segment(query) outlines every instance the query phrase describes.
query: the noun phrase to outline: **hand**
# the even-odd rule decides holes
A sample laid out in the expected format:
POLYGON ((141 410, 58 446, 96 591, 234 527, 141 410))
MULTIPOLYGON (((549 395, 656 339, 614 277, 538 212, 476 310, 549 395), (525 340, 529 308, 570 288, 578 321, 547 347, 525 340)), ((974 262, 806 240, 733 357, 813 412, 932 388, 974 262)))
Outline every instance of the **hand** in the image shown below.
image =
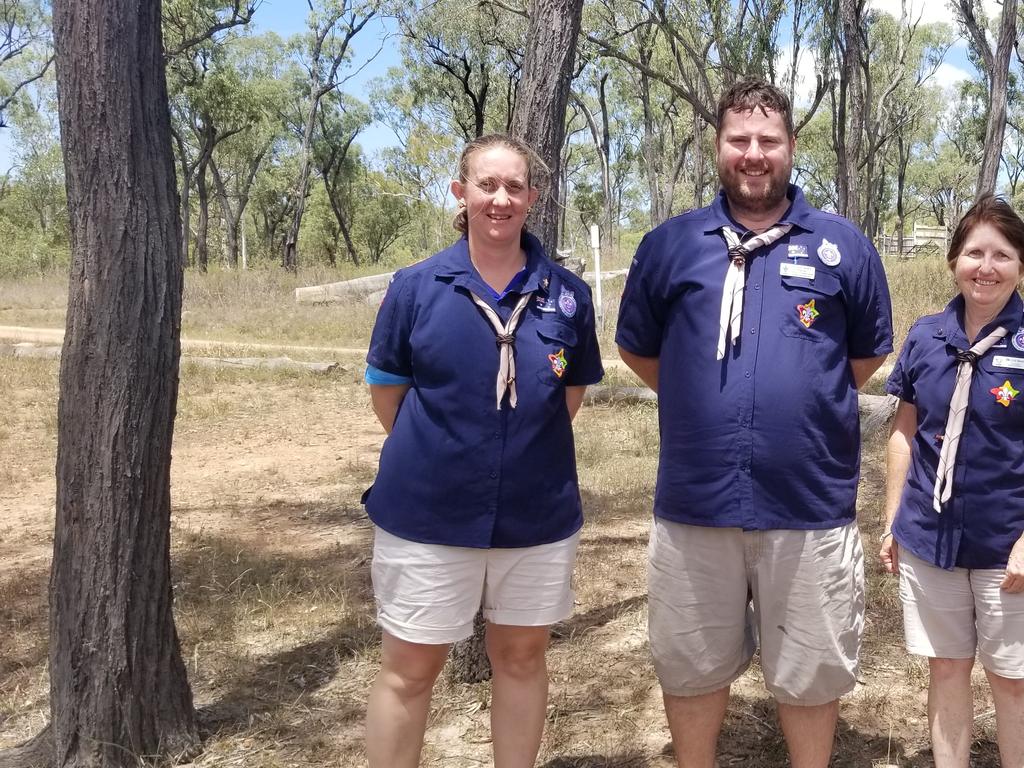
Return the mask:
POLYGON ((898 573, 899 558, 898 553, 899 546, 892 535, 888 535, 883 539, 879 553, 879 558, 883 568, 887 573, 894 574, 898 573))
POLYGON ((1000 586, 1004 590, 1010 593, 1019 593, 1024 592, 1024 535, 1015 544, 1011 551, 1006 569, 1006 574, 1000 586))

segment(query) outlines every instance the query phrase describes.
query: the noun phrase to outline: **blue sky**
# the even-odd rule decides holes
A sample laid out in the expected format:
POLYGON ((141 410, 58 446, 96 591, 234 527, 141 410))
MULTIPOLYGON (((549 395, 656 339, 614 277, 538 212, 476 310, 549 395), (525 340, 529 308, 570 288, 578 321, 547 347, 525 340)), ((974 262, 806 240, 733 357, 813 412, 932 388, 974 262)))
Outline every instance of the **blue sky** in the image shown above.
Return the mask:
MULTIPOLYGON (((343 90, 365 100, 371 80, 385 74, 388 68, 399 64, 399 47, 393 20, 374 19, 353 40, 352 46, 354 55, 350 71, 359 70, 344 85, 343 90)), ((253 19, 254 32, 274 31, 284 37, 303 32, 306 28, 307 6, 305 0, 263 0, 253 19)), ((967 58, 965 42, 960 41, 948 53, 933 82, 948 87, 972 75, 974 70, 967 58)), ((907 0, 908 15, 925 23, 936 21, 950 22, 952 15, 944 3, 934 0, 907 0)), ((359 142, 367 155, 372 155, 381 148, 393 144, 394 136, 386 126, 375 124, 367 128, 360 137, 359 142)), ((0 130, 0 173, 11 167, 10 130, 0 130)), ((808 55, 801 58, 800 73, 807 88, 813 89, 814 62, 808 55)), ((900 13, 900 0, 868 0, 868 6, 897 15, 900 13)), ((984 0, 990 12, 996 10, 994 0, 984 0)))

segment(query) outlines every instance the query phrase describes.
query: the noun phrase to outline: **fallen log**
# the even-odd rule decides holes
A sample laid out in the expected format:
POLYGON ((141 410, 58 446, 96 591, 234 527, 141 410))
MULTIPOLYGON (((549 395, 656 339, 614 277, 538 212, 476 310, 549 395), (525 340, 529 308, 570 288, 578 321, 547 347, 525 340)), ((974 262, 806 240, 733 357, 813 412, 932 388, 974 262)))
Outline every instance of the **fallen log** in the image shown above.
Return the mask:
MULTIPOLYGON (((336 361, 318 362, 297 361, 284 356, 268 358, 254 357, 243 358, 182 356, 182 363, 195 365, 208 368, 225 368, 279 370, 328 374, 340 368, 336 361)), ((58 346, 41 346, 31 343, 0 344, 0 357, 31 358, 59 360, 62 348, 58 346)))
MULTIPOLYGON (((862 433, 867 435, 885 427, 894 416, 899 399, 892 395, 874 395, 861 393, 858 397, 858 408, 862 433)), ((647 387, 622 387, 597 385, 588 388, 584 400, 587 404, 634 404, 642 402, 657 402, 657 394, 647 387)))
POLYGON ((394 272, 389 272, 376 275, 366 276, 349 280, 314 286, 302 287, 295 289, 295 302, 302 304, 318 304, 343 302, 361 298, 374 292, 386 289, 392 278, 394 272))
POLYGON ((339 368, 339 364, 335 361, 327 362, 312 362, 296 361, 286 357, 264 358, 221 358, 199 357, 182 357, 183 363, 190 363, 200 367, 215 368, 282 370, 323 374, 328 374, 339 368))

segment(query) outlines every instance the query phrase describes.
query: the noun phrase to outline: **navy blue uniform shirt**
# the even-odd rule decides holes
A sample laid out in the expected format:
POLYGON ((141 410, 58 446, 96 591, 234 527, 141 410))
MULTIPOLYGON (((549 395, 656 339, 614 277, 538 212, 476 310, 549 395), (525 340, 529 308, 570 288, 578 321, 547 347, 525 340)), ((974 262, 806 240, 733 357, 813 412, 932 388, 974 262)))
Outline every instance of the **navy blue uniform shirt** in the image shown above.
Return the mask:
POLYGON ((661 444, 654 510, 657 516, 684 524, 757 529, 822 529, 840 526, 854 520, 859 463, 858 397, 848 359, 876 357, 892 351, 890 298, 880 259, 868 240, 846 219, 811 208, 797 187, 789 185, 790 208, 780 221, 794 227, 773 245, 754 251, 748 260, 740 339, 722 361, 715 360, 722 295, 729 259, 721 228, 726 225, 743 234, 746 230, 731 218, 722 192, 710 206, 671 219, 644 237, 632 265, 621 302, 616 341, 635 355, 659 358, 659 412, 661 444))
POLYGON ((465 238, 440 253, 396 273, 378 313, 366 362, 383 371, 413 379, 382 449, 378 475, 364 502, 374 524, 397 536, 418 542, 481 548, 533 546, 566 539, 582 526, 582 510, 577 478, 573 436, 565 395, 566 386, 595 384, 603 376, 589 287, 572 273, 548 260, 534 236, 525 234, 526 272, 521 284, 497 299, 472 266, 465 238), (517 407, 510 409, 507 396, 498 411, 495 390, 499 359, 495 330, 469 296, 470 290, 489 304, 505 323, 522 294, 534 292, 515 332, 517 407))
POLYGON ((1024 531, 1024 393, 1024 304, 1015 292, 998 317, 980 332, 979 340, 1000 326, 1009 328, 1009 333, 979 360, 972 377, 968 405, 954 472, 952 496, 940 515, 933 510, 932 501, 941 443, 955 381, 957 350, 968 349, 975 340, 968 340, 963 325, 964 300, 958 295, 942 313, 923 317, 913 325, 886 386, 887 391, 917 408, 917 429, 912 442, 912 462, 893 526, 894 539, 914 555, 941 568, 1005 568, 1011 548, 1024 531))

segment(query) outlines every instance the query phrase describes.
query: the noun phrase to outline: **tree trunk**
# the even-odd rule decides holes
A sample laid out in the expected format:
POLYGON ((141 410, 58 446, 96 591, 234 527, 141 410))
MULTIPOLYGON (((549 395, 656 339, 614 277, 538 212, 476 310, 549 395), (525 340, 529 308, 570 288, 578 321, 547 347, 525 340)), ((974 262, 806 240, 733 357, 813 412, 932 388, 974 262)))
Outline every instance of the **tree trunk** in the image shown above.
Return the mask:
POLYGON ((56 473, 56 523, 50 591, 50 699, 56 766, 137 766, 141 756, 195 756, 200 744, 189 686, 173 619, 169 545, 171 445, 178 383, 182 281, 179 222, 161 35, 161 3, 130 0, 55 0, 53 10, 60 120, 72 243, 72 261, 66 332, 61 364, 56 473))
MULTIPOLYGON (((551 184, 556 186, 561 178, 561 153, 565 132, 565 116, 576 51, 576 43, 581 23, 583 0, 530 0, 530 17, 521 77, 512 122, 512 133, 530 144, 549 167, 551 184)), ((546 191, 534 207, 529 218, 530 229, 538 236, 548 253, 554 257, 558 243, 558 229, 561 189, 553 188, 546 191)))
POLYGON ((199 209, 196 236, 195 258, 196 266, 201 272, 206 272, 208 267, 208 259, 209 249, 208 242, 209 220, 209 196, 207 180, 207 163, 203 162, 197 170, 196 177, 196 186, 199 209))
POLYGON ((1018 0, 1003 0, 1001 20, 997 48, 993 62, 993 71, 989 72, 989 87, 990 105, 987 119, 983 154, 976 195, 995 193, 1002 152, 1006 122, 1009 63, 1010 54, 1015 42, 1018 0))
POLYGON ((843 43, 839 100, 837 156, 838 161, 839 213, 859 225, 861 217, 859 167, 864 120, 864 108, 861 65, 862 53, 860 29, 864 0, 839 0, 840 16, 843 43))

